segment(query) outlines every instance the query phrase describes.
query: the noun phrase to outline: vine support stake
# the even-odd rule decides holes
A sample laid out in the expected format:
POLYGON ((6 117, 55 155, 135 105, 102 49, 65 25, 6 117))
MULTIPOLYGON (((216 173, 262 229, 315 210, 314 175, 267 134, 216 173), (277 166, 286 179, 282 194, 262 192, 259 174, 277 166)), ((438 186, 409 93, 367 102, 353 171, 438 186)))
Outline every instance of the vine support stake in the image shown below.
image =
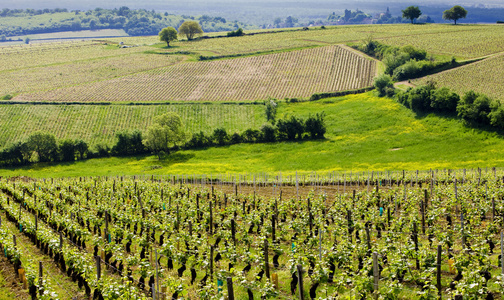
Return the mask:
POLYGON ((13 243, 14 247, 17 247, 16 235, 13 235, 13 243))
POLYGON ((442 292, 441 287, 442 289, 441 282, 441 260, 442 246, 440 245, 438 245, 437 250, 437 273, 436 271, 437 282, 436 286, 438 290, 439 299, 441 299, 442 292))
POLYGON ((213 273, 213 263, 214 259, 213 256, 214 252, 213 245, 211 245, 210 248, 210 281, 212 281, 213 273))
POLYGON ((229 300, 233 300, 235 299, 234 297, 233 284, 232 279, 231 277, 227 277, 227 284, 228 294, 228 298, 229 300))
POLYGON ((95 257, 96 261, 97 276, 97 280, 99 281, 101 276, 101 266, 100 257, 98 256, 95 257))
POLYGON ((373 252, 373 270, 374 284, 373 288, 374 292, 375 296, 374 294, 375 299, 378 299, 378 295, 379 291, 378 289, 379 279, 379 275, 378 258, 378 254, 377 252, 373 252))
MULTIPOLYGON (((159 292, 159 269, 158 256, 158 252, 156 249, 155 254, 156 263, 155 261, 156 270, 156 282, 157 292, 159 292)), ((153 298, 155 294, 156 293, 153 293, 153 298)), ((156 298, 158 298, 157 296, 156 298)), ((154 287, 154 284, 153 285, 154 287)))
POLYGON ((210 214, 209 223, 210 223, 209 226, 209 232, 211 236, 213 233, 213 219, 212 204, 212 200, 210 200, 209 205, 210 214))
POLYGON ((269 280, 270 278, 269 262, 268 253, 268 241, 269 240, 265 239, 264 244, 264 254, 265 270, 265 274, 267 279, 269 280))
POLYGON ((39 295, 42 296, 43 292, 43 288, 42 290, 43 284, 43 264, 40 260, 39 263, 39 295))
POLYGON ((298 280, 299 292, 299 300, 304 300, 303 282, 302 276, 303 278, 303 272, 302 267, 301 265, 297 265, 298 280))
POLYGON ((504 234, 502 231, 501 234, 501 272, 504 276, 504 234))

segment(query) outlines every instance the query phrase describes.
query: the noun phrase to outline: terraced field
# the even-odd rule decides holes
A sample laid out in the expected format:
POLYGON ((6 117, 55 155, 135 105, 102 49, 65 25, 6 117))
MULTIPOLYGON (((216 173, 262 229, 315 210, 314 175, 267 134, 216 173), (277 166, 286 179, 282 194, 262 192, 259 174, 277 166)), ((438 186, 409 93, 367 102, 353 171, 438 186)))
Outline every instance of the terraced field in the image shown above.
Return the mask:
POLYGON ((33 132, 39 130, 53 133, 59 139, 69 138, 76 139, 82 139, 92 145, 102 143, 112 145, 115 141, 115 133, 122 130, 132 129, 145 130, 151 123, 154 116, 170 111, 178 113, 184 121, 186 129, 190 132, 197 132, 201 131, 208 133, 219 127, 223 127, 230 132, 240 132, 249 128, 258 128, 266 121, 263 115, 264 105, 218 105, 200 104, 198 105, 157 105, 145 106, 111 105, 107 106, 99 105, 74 105, 70 106, 54 105, 0 105, 0 149, 11 142, 23 140, 33 132))
POLYGON ((504 86, 502 83, 502 78, 504 78, 504 54, 501 54, 494 57, 458 68, 436 74, 413 81, 416 84, 425 84, 428 80, 432 80, 436 82, 438 86, 446 86, 461 94, 471 90, 482 93, 494 98, 504 100, 504 86))
POLYGON ((246 101, 263 100, 269 97, 279 98, 292 97, 308 97, 315 93, 340 91, 367 87, 372 85, 372 81, 376 73, 376 62, 342 46, 328 46, 303 50, 228 60, 180 64, 130 76, 46 92, 21 95, 14 99, 22 101, 104 101, 108 102, 169 101, 246 101))

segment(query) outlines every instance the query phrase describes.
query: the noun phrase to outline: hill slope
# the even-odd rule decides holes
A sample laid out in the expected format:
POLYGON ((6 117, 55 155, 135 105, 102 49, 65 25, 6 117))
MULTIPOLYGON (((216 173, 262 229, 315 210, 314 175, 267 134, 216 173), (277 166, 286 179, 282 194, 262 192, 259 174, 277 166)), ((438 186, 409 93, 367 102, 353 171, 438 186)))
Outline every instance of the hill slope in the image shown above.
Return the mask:
POLYGON ((108 102, 125 101, 137 102, 160 101, 246 101, 263 100, 269 97, 279 98, 292 97, 308 97, 317 92, 333 92, 370 87, 376 72, 375 61, 358 54, 342 46, 329 46, 303 50, 228 60, 178 64, 178 65, 110 80, 40 93, 26 94, 15 98, 20 101, 77 101, 81 102, 92 101, 104 101, 108 102))
POLYGON ((290 174, 296 172, 343 170, 363 171, 368 170, 406 170, 444 168, 485 167, 502 166, 504 159, 504 140, 497 134, 465 128, 460 121, 442 118, 432 115, 421 117, 417 116, 391 99, 374 97, 369 93, 303 103, 280 104, 279 109, 279 116, 287 114, 307 115, 314 112, 323 111, 327 114, 326 118, 328 127, 327 139, 320 141, 287 142, 271 144, 246 144, 176 152, 160 162, 154 156, 123 158, 96 159, 74 163, 49 165, 39 164, 34 167, 1 171, 6 176, 22 175, 38 177, 55 176, 109 175, 136 174, 201 174, 279 172, 290 174))

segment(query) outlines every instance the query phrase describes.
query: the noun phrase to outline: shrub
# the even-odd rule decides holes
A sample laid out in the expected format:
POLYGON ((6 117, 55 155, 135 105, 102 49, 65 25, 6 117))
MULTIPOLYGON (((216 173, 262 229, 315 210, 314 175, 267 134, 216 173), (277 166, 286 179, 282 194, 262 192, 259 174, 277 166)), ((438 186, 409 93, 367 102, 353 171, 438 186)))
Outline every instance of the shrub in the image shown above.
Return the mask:
POLYGON ((212 139, 215 144, 220 145, 224 145, 228 143, 229 137, 225 129, 223 128, 218 128, 216 129, 215 129, 212 135, 212 139))
POLYGON ((243 30, 244 29, 240 28, 235 31, 228 32, 227 35, 228 37, 243 36, 244 34, 243 30))
POLYGON ((98 144, 95 146, 96 152, 96 154, 94 154, 98 157, 109 157, 111 153, 110 154, 111 150, 109 146, 104 144, 98 144))
POLYGON ((312 139, 323 139, 326 132, 325 120, 324 119, 325 115, 323 111, 322 113, 317 113, 314 115, 309 115, 308 119, 305 122, 305 129, 309 134, 312 139))
POLYGON ((265 142, 275 142, 276 140, 276 130, 272 125, 268 124, 264 124, 261 128, 260 130, 262 134, 262 140, 265 142))
POLYGON ((377 89, 378 92, 380 97, 386 96, 387 92, 386 88, 393 88, 393 84, 392 79, 388 74, 383 74, 375 78, 373 86, 377 89))
POLYGON ((242 133, 242 137, 244 142, 248 142, 251 143, 256 142, 261 140, 261 131, 253 129, 247 129, 246 131, 242 133))
POLYGON ((305 129, 303 120, 298 118, 294 116, 289 117, 291 118, 285 118, 279 120, 277 125, 278 135, 281 140, 293 140, 297 138, 301 139, 305 129))
POLYGON ((231 134, 230 140, 231 144, 235 144, 242 143, 243 141, 243 140, 242 136, 238 133, 235 132, 232 136, 231 134))
POLYGON ((455 112, 458 103, 460 99, 457 93, 451 92, 449 88, 444 87, 434 91, 431 96, 431 102, 430 107, 436 110, 448 112, 455 112))
POLYGON ((185 147, 188 148, 201 148, 209 146, 212 144, 211 140, 212 139, 208 137, 201 131, 198 133, 193 134, 190 140, 186 143, 185 147))

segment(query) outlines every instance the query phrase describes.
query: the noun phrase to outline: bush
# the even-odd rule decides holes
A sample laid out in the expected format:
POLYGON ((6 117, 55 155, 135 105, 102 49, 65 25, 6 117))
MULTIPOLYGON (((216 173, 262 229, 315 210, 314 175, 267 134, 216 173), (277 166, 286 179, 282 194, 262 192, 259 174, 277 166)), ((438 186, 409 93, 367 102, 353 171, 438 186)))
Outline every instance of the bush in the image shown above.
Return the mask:
POLYGON ((224 145, 228 143, 229 137, 225 129, 223 128, 218 128, 216 129, 215 129, 212 135, 212 140, 215 144, 220 145, 224 145))
POLYGON ((118 138, 117 143, 112 147, 111 151, 113 155, 123 156, 146 153, 146 149, 144 144, 142 142, 142 134, 139 130, 135 130, 131 132, 127 131, 121 132, 116 133, 117 140, 118 138))
POLYGON ((490 105, 492 101, 485 95, 478 94, 473 91, 469 91, 463 96, 461 100, 457 106, 457 110, 458 116, 468 123, 473 124, 479 123, 480 124, 490 124, 489 113, 491 112, 490 105))
POLYGON ((393 88, 393 84, 392 79, 389 75, 385 74, 383 74, 375 78, 373 86, 377 89, 380 97, 387 95, 387 93, 390 93, 387 89, 393 88))
POLYGON ((276 140, 276 130, 272 125, 268 124, 264 124, 261 128, 260 130, 262 134, 262 140, 265 142, 275 142, 276 140))
POLYGON ((97 156, 95 157, 110 157, 111 153, 111 150, 109 146, 104 144, 97 144, 95 147, 96 151, 95 155, 97 156))
POLYGON ((243 36, 244 34, 243 30, 244 29, 240 28, 235 31, 228 32, 227 35, 229 37, 243 36))
POLYGON ((261 140, 261 131, 253 129, 247 129, 246 131, 242 133, 242 137, 244 142, 253 143, 253 142, 257 142, 261 140))
POLYGON ((314 115, 309 115, 308 119, 305 122, 305 128, 306 132, 308 132, 312 140, 313 139, 323 139, 326 132, 325 120, 324 119, 325 115, 323 111, 322 113, 317 113, 314 115))
POLYGON ((211 138, 206 136, 205 135, 201 130, 199 133, 197 133, 193 134, 190 140, 186 143, 185 147, 188 148, 201 148, 209 146, 212 144, 211 138))
POLYGON ((444 87, 434 91, 431 96, 431 102, 430 106, 435 110, 443 111, 448 112, 456 112, 457 105, 461 98, 456 93, 452 92, 449 88, 444 87))
POLYGON ((242 136, 238 133, 235 132, 230 138, 230 140, 231 144, 235 144, 242 143, 243 141, 243 140, 242 136))
POLYGON ((294 116, 289 117, 291 118, 280 119, 277 124, 278 135, 280 140, 295 140, 296 138, 301 139, 305 129, 303 120, 298 118, 294 116))
POLYGON ((267 121, 270 122, 274 124, 277 110, 277 104, 275 101, 275 99, 269 99, 269 100, 265 102, 265 113, 267 121))

